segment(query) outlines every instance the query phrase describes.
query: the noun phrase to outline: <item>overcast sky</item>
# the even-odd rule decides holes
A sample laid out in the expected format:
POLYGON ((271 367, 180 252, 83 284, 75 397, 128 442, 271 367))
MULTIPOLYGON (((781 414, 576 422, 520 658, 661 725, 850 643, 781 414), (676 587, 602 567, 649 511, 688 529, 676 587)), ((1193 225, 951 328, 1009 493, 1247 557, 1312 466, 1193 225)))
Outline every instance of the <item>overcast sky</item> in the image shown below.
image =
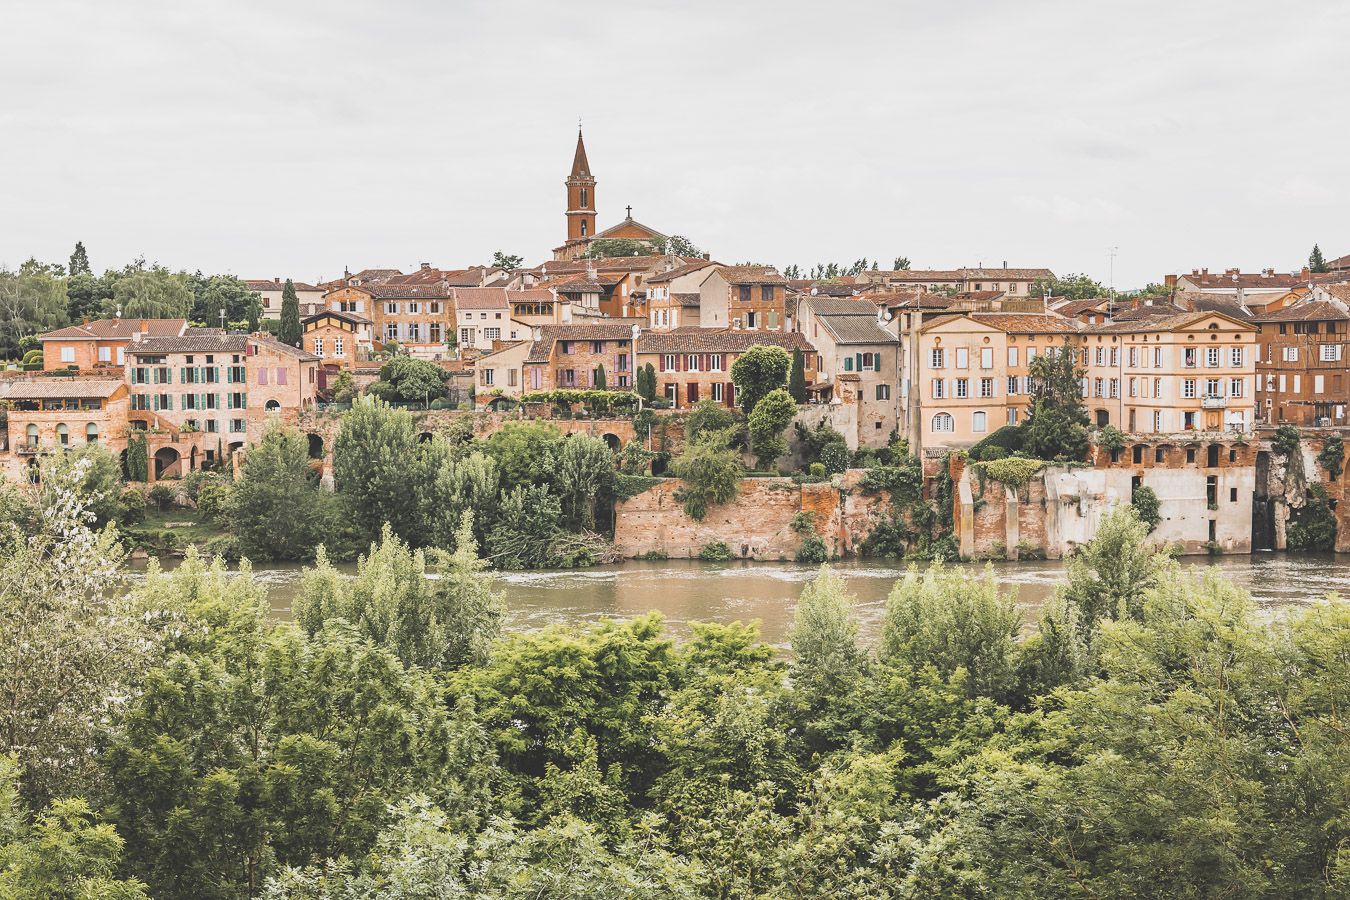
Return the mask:
POLYGON ((1231 0, 820 2, 474 2, 233 0, 229 2, 4 0, 0 13, 0 262, 14 266, 30 255, 62 262, 82 239, 97 270, 143 255, 171 266, 257 277, 334 278, 348 267, 462 266, 487 261, 498 247, 537 263, 565 237, 565 190, 579 116, 583 120, 603 229, 633 204, 635 218, 661 231, 686 235, 725 262, 801 263, 908 255, 916 268, 1008 263, 1108 277, 1108 247, 1116 246, 1115 284, 1128 288, 1192 266, 1297 269, 1316 240, 1329 257, 1350 253, 1350 3, 1231 0))

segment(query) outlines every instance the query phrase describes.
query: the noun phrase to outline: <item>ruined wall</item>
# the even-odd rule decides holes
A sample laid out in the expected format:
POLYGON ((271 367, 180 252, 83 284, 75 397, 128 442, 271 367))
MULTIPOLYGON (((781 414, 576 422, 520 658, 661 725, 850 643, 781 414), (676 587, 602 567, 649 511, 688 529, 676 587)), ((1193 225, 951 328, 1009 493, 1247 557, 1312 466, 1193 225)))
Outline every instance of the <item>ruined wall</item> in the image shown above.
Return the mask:
POLYGON ((856 489, 864 470, 851 470, 829 481, 799 485, 789 478, 744 478, 736 499, 727 505, 710 507, 702 522, 688 518, 675 494, 681 483, 675 479, 665 480, 637 496, 616 504, 615 542, 619 552, 628 557, 654 553, 674 558, 695 558, 703 546, 720 541, 726 543, 734 557, 761 560, 793 560, 802 541, 790 526, 799 512, 808 513, 817 532, 836 556, 853 555, 890 502, 886 495, 867 495, 856 489))

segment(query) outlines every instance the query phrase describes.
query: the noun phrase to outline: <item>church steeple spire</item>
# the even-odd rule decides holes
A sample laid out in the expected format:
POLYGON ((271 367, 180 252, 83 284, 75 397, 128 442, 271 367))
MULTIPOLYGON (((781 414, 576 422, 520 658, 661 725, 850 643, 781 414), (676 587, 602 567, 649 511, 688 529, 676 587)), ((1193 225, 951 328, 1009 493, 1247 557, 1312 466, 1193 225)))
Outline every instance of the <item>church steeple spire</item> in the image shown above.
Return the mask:
POLYGON ((571 173, 565 181, 568 196, 567 219, 567 238, 569 242, 592 238, 596 232, 595 179, 590 170, 581 130, 579 125, 577 143, 571 173))
POLYGON ((581 129, 579 125, 577 143, 571 173, 571 177, 590 177, 590 171, 581 129))

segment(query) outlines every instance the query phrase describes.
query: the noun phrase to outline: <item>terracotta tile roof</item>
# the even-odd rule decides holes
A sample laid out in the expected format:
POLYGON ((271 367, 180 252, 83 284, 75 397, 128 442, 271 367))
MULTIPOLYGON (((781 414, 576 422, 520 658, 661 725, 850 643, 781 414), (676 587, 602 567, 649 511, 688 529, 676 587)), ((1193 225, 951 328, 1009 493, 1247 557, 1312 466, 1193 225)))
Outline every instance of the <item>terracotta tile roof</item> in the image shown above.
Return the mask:
POLYGON ((1254 318, 1253 312, 1244 306, 1233 296, 1215 295, 1200 293, 1186 293, 1182 295, 1187 299, 1192 310, 1220 312, 1238 319, 1247 320, 1254 318))
POLYGON ((648 275, 644 279, 644 283, 655 284, 666 283, 675 279, 718 264, 708 260, 699 259, 676 267, 671 270, 648 275))
POLYGON ((446 273, 446 281, 451 288, 465 287, 478 287, 500 270, 489 267, 474 267, 455 274, 446 273))
POLYGON ((923 327, 921 331, 926 331, 938 325, 953 321, 958 318, 965 318, 976 323, 1009 333, 1024 334, 1063 333, 1078 333, 1086 327, 1076 321, 1054 313, 1020 313, 970 312, 939 317, 923 327))
POLYGON ((1300 274, 1237 273, 1230 270, 1223 273, 1192 272, 1179 277, 1204 290, 1215 289, 1253 289, 1276 290, 1292 288, 1305 281, 1300 274))
POLYGON ((554 293, 546 289, 531 288, 533 289, 507 290, 506 294, 508 302, 547 302, 551 303, 555 301, 554 293))
POLYGON ((718 269, 718 273, 730 285, 750 284, 787 284, 787 280, 770 266, 725 266, 718 269))
POLYGON ((1291 306, 1269 313, 1255 317, 1254 321, 1259 324, 1269 323, 1323 320, 1343 320, 1350 319, 1350 313, 1336 303, 1325 301, 1310 301, 1291 306))
POLYGON ((901 309, 936 310, 947 309, 953 304, 953 300, 945 295, 926 292, 916 288, 869 295, 869 299, 878 305, 893 310, 901 309))
POLYGON ((1116 311, 1112 317, 1112 321, 1117 322, 1139 321, 1144 319, 1178 315, 1187 312, 1185 308, 1169 303, 1147 304, 1116 311))
POLYGON ((65 399, 98 398, 107 399, 125 384, 122 380, 94 379, 83 379, 64 377, 51 377, 29 381, 11 381, 0 383, 0 399, 14 400, 65 399))
POLYGON ((227 334, 217 329, 189 329, 186 333, 180 336, 160 338, 149 338, 129 346, 127 352, 132 355, 155 355, 175 353, 244 353, 247 347, 248 336, 243 334, 227 334))
POLYGON ((723 330, 688 327, 665 332, 643 332, 638 341, 638 353, 721 352, 739 353, 755 345, 777 346, 789 349, 815 350, 804 335, 795 332, 756 331, 727 329, 723 330))
POLYGON ((677 305, 684 308, 699 308, 701 305, 701 295, 697 293, 675 293, 671 295, 671 300, 677 305))
POLYGON ((318 361, 318 357, 304 350, 280 342, 270 338, 249 336, 248 340, 252 343, 256 350, 270 351, 293 357, 301 361, 318 361))
POLYGON ((390 281, 376 284, 365 284, 360 287, 377 299, 450 299, 453 290, 442 280, 433 284, 409 283, 398 281, 390 281))
POLYGON ((526 272, 539 276, 585 273, 589 267, 598 271, 639 272, 661 271, 668 261, 694 262, 689 258, 651 254, 642 256, 565 260, 549 260, 526 272))
POLYGON ((1333 284, 1320 286, 1323 291, 1334 299, 1350 303, 1350 284, 1333 284))
MULTIPOLYGON (((636 220, 629 217, 610 227, 597 232, 591 240, 603 239, 624 228, 636 228, 646 232, 652 237, 667 238, 667 235, 636 220)), ((645 240, 648 238, 637 238, 637 240, 645 240)))
POLYGON ((509 307, 506 289, 497 287, 485 288, 474 287, 472 288, 456 288, 451 292, 457 309, 461 310, 472 309, 505 309, 509 307))
POLYGON ((879 324, 875 313, 869 316, 849 314, 837 315, 821 315, 817 317, 818 321, 834 337, 837 344, 896 344, 897 338, 884 330, 879 324))
POLYGON ((1052 311, 1066 317, 1075 317, 1082 313, 1096 310, 1107 305, 1109 298, 1091 298, 1066 302, 1053 308, 1052 311))
POLYGON ((1330 269, 1334 270, 1340 268, 1350 268, 1350 255, 1346 255, 1338 258, 1327 261, 1326 266, 1330 269))
MULTIPOLYGON (((1214 316, 1229 318, 1225 313, 1210 311, 1190 311, 1169 315, 1159 315, 1124 321, 1114 321, 1108 324, 1095 326, 1086 326, 1084 330, 1089 333, 1108 333, 1113 334, 1164 331, 1171 331, 1191 326, 1214 316)), ((1236 324, 1251 327, 1249 323, 1238 320, 1236 324)))
POLYGON ((394 277, 400 276, 404 273, 397 269, 364 269, 347 277, 350 279, 357 279, 367 283, 374 281, 382 281, 394 277))
POLYGON ((135 333, 139 331, 143 320, 146 324, 146 333, 153 337, 167 337, 182 334, 187 328, 187 319, 148 319, 112 318, 92 321, 59 329, 39 335, 38 340, 58 339, 65 340, 96 340, 121 339, 130 340, 135 333))

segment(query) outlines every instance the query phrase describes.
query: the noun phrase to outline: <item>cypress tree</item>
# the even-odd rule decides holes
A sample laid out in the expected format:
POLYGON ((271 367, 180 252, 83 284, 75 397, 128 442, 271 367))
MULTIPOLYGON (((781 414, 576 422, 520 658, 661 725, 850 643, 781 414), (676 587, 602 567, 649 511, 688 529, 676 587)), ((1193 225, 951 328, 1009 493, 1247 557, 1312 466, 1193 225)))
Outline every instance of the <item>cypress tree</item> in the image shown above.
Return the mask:
POLYGON ((88 275, 92 274, 86 250, 82 242, 77 242, 69 260, 68 274, 72 276, 84 274, 88 275))
POLYGON ((806 384, 804 366, 804 355, 801 349, 794 349, 792 357, 788 389, 794 401, 800 404, 806 402, 806 384))
POLYGON ((277 334, 278 340, 287 345, 298 346, 301 338, 301 328, 299 318, 298 298, 292 280, 288 278, 284 284, 280 322, 277 334))
POLYGON ((1325 273, 1329 270, 1319 244, 1315 244, 1309 258, 1309 269, 1312 274, 1318 274, 1325 273))
POLYGON ((603 364, 600 364, 597 368, 595 373, 594 386, 596 390, 605 390, 607 387, 605 370, 603 364))

